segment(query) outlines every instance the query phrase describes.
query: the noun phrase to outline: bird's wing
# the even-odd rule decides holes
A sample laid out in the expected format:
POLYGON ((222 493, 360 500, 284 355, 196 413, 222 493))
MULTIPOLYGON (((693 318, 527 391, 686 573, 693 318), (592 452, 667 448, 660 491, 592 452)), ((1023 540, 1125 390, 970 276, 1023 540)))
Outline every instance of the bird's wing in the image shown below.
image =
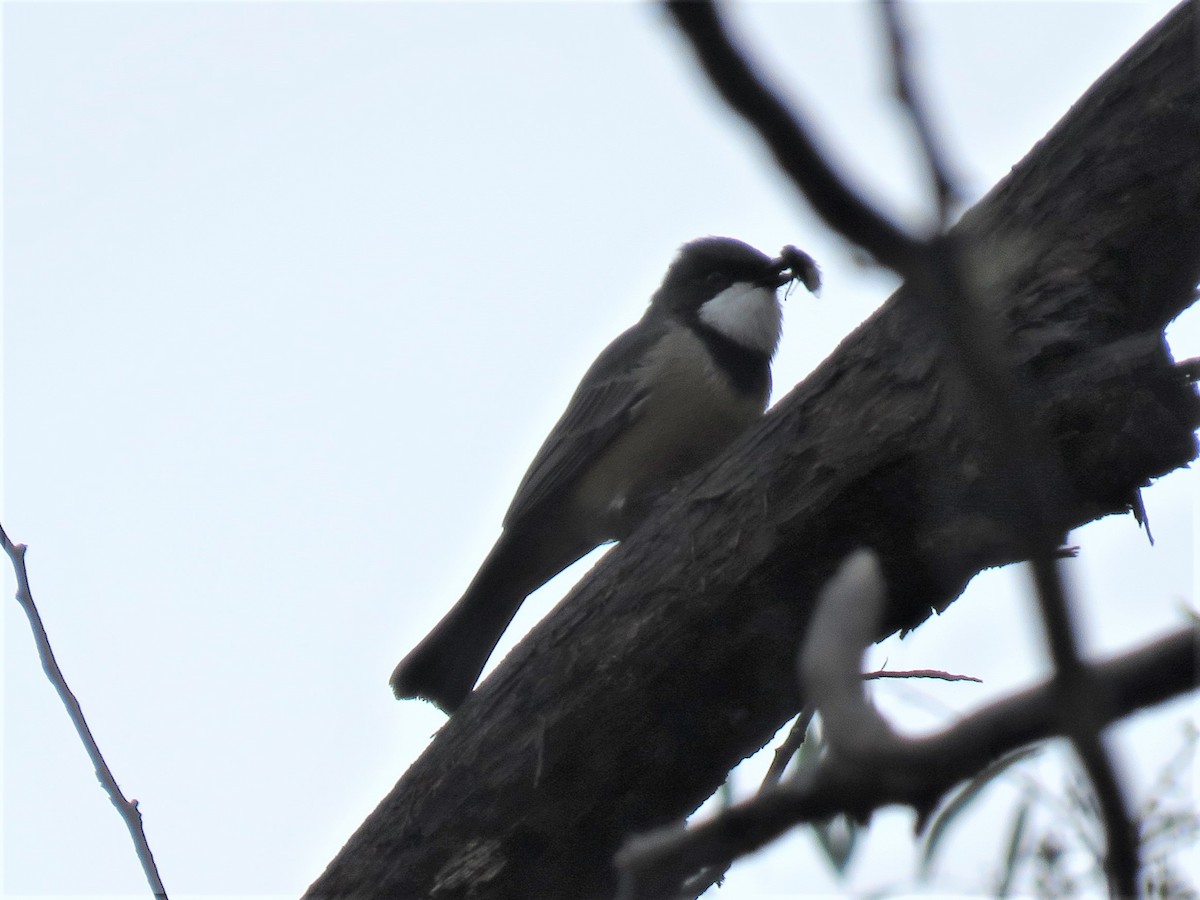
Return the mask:
POLYGON ((526 473, 505 516, 504 527, 510 527, 545 500, 565 489, 582 475, 587 466, 636 416, 639 402, 646 394, 638 378, 639 358, 662 335, 646 321, 616 338, 598 357, 585 375, 562 416, 545 440, 526 473))

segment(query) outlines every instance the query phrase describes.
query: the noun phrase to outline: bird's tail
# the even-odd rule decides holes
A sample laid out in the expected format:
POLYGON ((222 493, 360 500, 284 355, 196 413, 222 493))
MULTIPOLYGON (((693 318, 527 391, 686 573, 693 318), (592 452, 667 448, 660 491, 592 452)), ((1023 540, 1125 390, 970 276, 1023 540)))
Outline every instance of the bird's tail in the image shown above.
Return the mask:
POLYGON ((563 561, 564 554, 558 553, 553 561, 540 559, 536 540, 530 547, 529 534, 519 537, 506 530, 491 551, 463 596, 420 643, 401 661, 392 673, 390 683, 397 698, 421 698, 431 701, 447 713, 453 713, 470 693, 493 650, 527 595, 589 550, 586 546, 563 561))
POLYGON ((390 684, 397 698, 421 698, 431 701, 448 714, 454 712, 471 691, 489 657, 525 597, 483 592, 471 587, 426 637, 402 660, 392 673, 390 684))

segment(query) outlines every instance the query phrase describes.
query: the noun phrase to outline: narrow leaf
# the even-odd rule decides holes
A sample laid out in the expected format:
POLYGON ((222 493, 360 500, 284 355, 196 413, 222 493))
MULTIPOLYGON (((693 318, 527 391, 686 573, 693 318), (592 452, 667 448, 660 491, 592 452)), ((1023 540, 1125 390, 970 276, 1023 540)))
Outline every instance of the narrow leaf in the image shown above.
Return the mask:
POLYGON ((1011 830, 1000 881, 995 890, 995 895, 1001 899, 1009 895, 1016 871, 1031 806, 1031 798, 1026 794, 1017 810, 1011 830))
POLYGON ((827 821, 813 823, 811 827, 825 855, 839 877, 843 875, 853 854, 857 840, 859 826, 852 820, 841 814, 827 821))
POLYGON ((1014 751, 1001 757, 965 783, 945 804, 933 818, 928 827, 928 834, 922 852, 920 867, 920 876, 923 880, 928 878, 934 854, 949 825, 978 797, 985 787, 1014 764, 1030 757, 1040 750, 1040 746, 1035 745, 1014 751))

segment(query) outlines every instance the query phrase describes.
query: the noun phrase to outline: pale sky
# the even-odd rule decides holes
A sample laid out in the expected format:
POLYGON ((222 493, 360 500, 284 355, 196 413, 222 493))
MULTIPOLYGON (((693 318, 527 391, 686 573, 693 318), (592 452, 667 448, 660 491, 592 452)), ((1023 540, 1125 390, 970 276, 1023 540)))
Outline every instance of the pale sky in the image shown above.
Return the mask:
MULTIPOLYGON (((297 896, 422 750, 444 717, 421 702, 396 703, 386 685, 392 667, 458 597, 490 546, 519 477, 596 352, 638 317, 678 245, 701 234, 732 234, 771 252, 795 242, 823 266, 822 298, 792 294, 775 371, 776 396, 787 392, 892 291, 894 278, 862 267, 778 178, 755 141, 714 102, 656 8, 632 4, 37 3, 3 4, 4 526, 28 551, 34 590, 63 667, 126 794, 137 799, 171 896, 297 896)), ((1171 3, 942 3, 912 8, 921 79, 952 161, 972 201, 983 195, 1171 3)), ((26 623, 12 600, 4 605, 4 882, 5 895, 143 895, 146 889, 123 825, 106 799, 35 656, 26 623)), ((927 207, 905 124, 890 102, 875 8, 861 3, 776 3, 739 6, 738 24, 846 170, 886 208, 917 225, 927 207)), ((1195 603, 1196 477, 1182 471, 1145 492, 1156 546, 1125 516, 1077 531, 1081 558, 1069 565, 1089 649, 1113 654, 1179 625, 1181 605, 1195 603)), ((944 721, 914 700, 963 711, 1045 674, 1044 651, 1018 570, 984 575, 947 614, 876 650, 873 662, 974 673, 986 683, 880 687, 879 704, 908 728, 944 721)), ((719 898, 793 897, 911 884, 910 815, 882 815, 845 883, 838 884, 803 832, 735 868, 719 898)), ((967 895, 988 887, 1018 788, 1004 785, 942 856, 938 887, 967 895)), ((1121 760, 1141 790, 1179 744, 1182 701, 1119 728, 1121 760)), ((493 662, 560 598, 588 566, 586 560, 528 600, 493 662)), ((1169 332, 1177 358, 1200 355, 1200 317, 1191 310, 1169 332)), ((1033 766, 1053 784, 1063 777, 1052 760, 1033 766)))

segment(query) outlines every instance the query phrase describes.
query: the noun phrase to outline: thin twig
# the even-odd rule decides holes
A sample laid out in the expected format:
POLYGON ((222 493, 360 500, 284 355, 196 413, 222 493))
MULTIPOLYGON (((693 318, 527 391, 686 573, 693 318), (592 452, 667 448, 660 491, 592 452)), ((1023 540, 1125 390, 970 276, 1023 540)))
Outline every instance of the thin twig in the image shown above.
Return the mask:
MULTIPOLYGON (((785 739, 774 752, 772 761, 764 778, 760 790, 764 790, 779 783, 789 763, 805 742, 807 732, 816 713, 814 706, 806 705, 794 722, 785 739)), ((862 679, 867 680, 890 679, 913 679, 924 678, 955 682, 965 681, 977 683, 982 683, 982 679, 974 676, 950 673, 940 670, 926 669, 914 670, 879 670, 863 674, 862 679)))
POLYGON ((982 679, 974 676, 948 673, 940 670, 926 669, 916 670, 882 670, 866 673, 862 676, 865 680, 896 678, 910 679, 915 678, 921 678, 934 679, 952 682, 965 681, 977 683, 983 683, 982 679))
POLYGON ((1136 897, 1140 862, 1139 842, 1129 803, 1101 734, 1106 723, 1104 706, 1106 697, 1091 670, 1081 659, 1064 586, 1056 559, 1039 556, 1032 563, 1042 621, 1056 669, 1055 679, 1064 711, 1065 734, 1070 740, 1092 785, 1099 806, 1107 842, 1105 865, 1111 892, 1118 897, 1136 897))
POLYGON ((772 761, 761 785, 760 790, 765 790, 779 783, 788 765, 805 741, 808 730, 815 715, 816 709, 811 706, 806 706, 797 718, 784 741, 775 751, 772 761))
MULTIPOLYGON (((808 729, 816 713, 815 707, 806 706, 797 717, 783 743, 775 750, 772 761, 759 789, 760 793, 772 789, 780 782, 788 765, 805 741, 808 729)), ((705 867, 687 879, 685 894, 697 897, 709 888, 722 882, 730 867, 726 865, 705 867)))
POLYGON ((939 142, 935 139, 927 111, 916 90, 908 51, 909 41, 901 19, 898 0, 880 0, 880 7, 887 35, 892 65, 893 85, 897 100, 906 112, 921 148, 927 171, 937 203, 939 233, 948 227, 954 204, 959 201, 959 192, 949 174, 949 170, 941 151, 939 142))
POLYGON ((42 667, 58 694, 93 764, 99 782, 122 817, 130 834, 147 881, 156 898, 166 900, 167 896, 145 834, 137 801, 126 799, 99 748, 85 719, 80 704, 68 686, 56 660, 30 588, 25 559, 26 545, 14 544, 0 524, 0 543, 12 562, 17 581, 16 598, 29 619, 42 667))

